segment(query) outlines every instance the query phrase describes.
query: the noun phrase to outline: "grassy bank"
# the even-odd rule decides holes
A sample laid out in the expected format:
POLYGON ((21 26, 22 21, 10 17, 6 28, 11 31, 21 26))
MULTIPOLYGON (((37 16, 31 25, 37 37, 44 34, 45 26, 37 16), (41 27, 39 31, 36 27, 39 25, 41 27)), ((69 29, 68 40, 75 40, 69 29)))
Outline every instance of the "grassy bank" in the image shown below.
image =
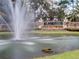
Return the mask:
POLYGON ((79 32, 77 31, 55 31, 57 30, 52 31, 54 30, 50 31, 38 30, 32 32, 36 33, 34 34, 46 35, 59 36, 66 35, 70 36, 68 35, 73 36, 79 36, 79 32))
POLYGON ((34 59, 79 59, 79 50, 76 51, 74 51, 66 52, 62 54, 57 55, 49 56, 37 58, 34 59))
POLYGON ((11 32, 0 32, 0 35, 11 35, 13 33, 11 32))
MULTIPOLYGON (((50 31, 38 30, 33 31, 31 32, 38 35, 46 35, 57 36, 61 36, 65 35, 70 36, 79 36, 79 31, 60 31, 62 30, 58 31, 56 30, 52 31, 54 30, 50 31)), ((0 32, 0 35, 11 35, 13 33, 11 32, 0 32)))

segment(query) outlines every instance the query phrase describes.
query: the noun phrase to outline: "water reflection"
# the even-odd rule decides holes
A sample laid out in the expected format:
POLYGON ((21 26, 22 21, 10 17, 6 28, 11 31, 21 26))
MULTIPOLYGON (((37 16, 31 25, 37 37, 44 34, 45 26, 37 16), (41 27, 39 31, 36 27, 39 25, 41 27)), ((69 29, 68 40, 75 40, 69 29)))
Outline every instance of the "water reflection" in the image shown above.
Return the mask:
POLYGON ((61 53, 66 51, 79 49, 79 37, 75 37, 69 36, 71 37, 49 37, 51 38, 47 37, 31 37, 27 40, 16 41, 8 40, 0 40, 0 59, 33 59, 33 57, 45 56, 43 55, 45 55, 41 50, 44 48, 50 48, 55 52, 51 53, 54 54, 61 53))

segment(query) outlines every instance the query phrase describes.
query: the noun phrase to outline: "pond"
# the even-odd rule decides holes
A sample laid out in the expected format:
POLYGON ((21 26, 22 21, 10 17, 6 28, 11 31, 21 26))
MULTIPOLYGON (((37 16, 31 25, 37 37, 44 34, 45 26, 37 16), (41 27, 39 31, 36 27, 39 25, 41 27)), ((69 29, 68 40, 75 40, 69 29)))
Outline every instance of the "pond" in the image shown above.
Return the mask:
POLYGON ((16 40, 17 41, 11 40, 7 40, 7 37, 6 40, 3 40, 4 38, 0 40, 0 59, 33 59, 34 57, 38 57, 42 56, 51 55, 52 53, 52 55, 61 53, 72 50, 76 50, 79 49, 79 37, 71 36, 65 36, 59 37, 55 37, 45 36, 47 37, 41 36, 31 36, 27 39, 26 37, 26 40, 18 40, 20 41, 16 40), (50 54, 47 54, 41 51, 41 50, 45 48, 50 48, 54 51, 50 54))

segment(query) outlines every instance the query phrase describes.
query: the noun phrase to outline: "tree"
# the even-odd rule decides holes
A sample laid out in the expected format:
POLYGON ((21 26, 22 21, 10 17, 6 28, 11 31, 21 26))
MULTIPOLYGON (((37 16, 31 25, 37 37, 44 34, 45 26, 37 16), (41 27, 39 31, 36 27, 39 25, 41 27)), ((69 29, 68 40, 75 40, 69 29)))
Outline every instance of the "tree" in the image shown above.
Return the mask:
POLYGON ((72 12, 72 13, 68 15, 68 18, 71 19, 69 20, 74 22, 75 20, 76 22, 79 21, 79 0, 73 1, 75 0, 71 0, 71 2, 73 5, 72 9, 73 7, 72 12))
POLYGON ((73 15, 74 13, 74 19, 75 17, 74 21, 78 21, 79 23, 79 0, 76 0, 76 6, 74 6, 73 15))
POLYGON ((47 17, 47 12, 49 9, 49 4, 44 0, 31 0, 31 5, 34 10, 40 14, 37 16, 41 16, 39 17, 44 18, 46 14, 47 17))
MULTIPOLYGON (((76 9, 75 11, 75 1, 73 0, 61 0, 59 4, 60 7, 61 5, 61 9, 64 9, 64 12, 66 8, 67 10, 68 6, 68 5, 72 5, 72 9, 70 14, 66 15, 68 14, 64 15, 66 18, 67 16, 70 21, 74 21, 78 18, 76 14, 78 13, 76 9)), ((78 4, 78 0, 77 1, 77 6, 78 4)))

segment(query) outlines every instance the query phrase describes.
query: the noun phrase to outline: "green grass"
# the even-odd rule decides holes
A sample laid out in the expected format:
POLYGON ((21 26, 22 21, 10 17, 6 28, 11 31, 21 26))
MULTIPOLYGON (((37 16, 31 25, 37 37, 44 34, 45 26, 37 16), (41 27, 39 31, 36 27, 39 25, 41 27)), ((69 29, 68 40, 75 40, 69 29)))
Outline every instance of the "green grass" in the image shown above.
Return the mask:
POLYGON ((76 51, 64 52, 66 53, 56 55, 43 57, 37 58, 34 59, 79 59, 79 50, 78 50, 76 51))
MULTIPOLYGON (((36 31, 31 31, 35 34, 42 35, 46 35, 57 36, 61 36, 65 35, 70 36, 79 36, 79 32, 77 31, 62 31, 58 30, 60 31, 55 30, 53 31, 54 30, 50 31, 38 30, 34 30, 36 31)), ((11 35, 13 33, 11 32, 0 32, 0 35, 11 35)))
POLYGON ((54 30, 50 31, 38 30, 36 31, 32 31, 36 34, 46 35, 59 36, 66 35, 70 36, 68 35, 73 36, 79 36, 79 32, 77 31, 55 31, 57 30, 52 31, 54 30))
POLYGON ((0 35, 11 35, 13 33, 11 32, 0 32, 0 35))

